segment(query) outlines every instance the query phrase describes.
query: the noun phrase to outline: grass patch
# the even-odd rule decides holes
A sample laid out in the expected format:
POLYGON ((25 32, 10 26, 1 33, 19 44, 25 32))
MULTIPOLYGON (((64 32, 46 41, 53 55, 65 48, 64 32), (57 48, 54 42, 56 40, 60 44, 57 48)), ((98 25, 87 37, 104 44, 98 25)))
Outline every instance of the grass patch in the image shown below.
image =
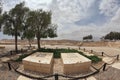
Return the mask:
POLYGON ((22 59, 38 51, 35 51, 37 50, 30 52, 32 53, 27 54, 23 54, 19 56, 20 57, 15 60, 17 62, 22 61, 22 59))
POLYGON ((53 53, 55 59, 56 58, 61 58, 61 53, 78 53, 88 58, 94 63, 96 63, 102 60, 102 59, 97 56, 93 55, 95 56, 88 56, 81 52, 77 50, 73 49, 53 49, 49 48, 45 49, 46 48, 42 48, 38 50, 36 50, 34 51, 29 54, 24 54, 20 56, 19 57, 16 61, 22 61, 22 59, 36 52, 46 52, 53 53))
POLYGON ((103 60, 97 56, 93 55, 95 56, 87 56, 87 58, 88 58, 94 63, 96 63, 103 60))
POLYGON ((30 55, 27 54, 23 54, 19 56, 20 57, 15 60, 17 62, 22 61, 22 59, 30 55))
POLYGON ((42 52, 48 52, 53 53, 55 59, 56 58, 61 58, 61 53, 77 53, 78 51, 74 49, 54 49, 46 48, 48 49, 41 48, 41 49, 37 51, 42 52))

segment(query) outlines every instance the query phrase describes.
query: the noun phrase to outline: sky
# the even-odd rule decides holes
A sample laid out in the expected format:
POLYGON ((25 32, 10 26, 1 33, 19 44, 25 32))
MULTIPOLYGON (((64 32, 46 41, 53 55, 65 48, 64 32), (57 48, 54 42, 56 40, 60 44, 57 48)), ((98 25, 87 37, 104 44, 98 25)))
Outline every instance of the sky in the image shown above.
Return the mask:
MULTIPOLYGON (((54 39, 63 39, 78 40, 82 40, 83 36, 89 35, 89 34, 93 35, 94 39, 97 40, 108 33, 112 31, 120 32, 120 0, 3 0, 3 11, 8 11, 12 8, 17 4, 21 2, 25 1, 25 6, 29 7, 32 10, 42 9, 45 10, 51 10, 52 12, 52 23, 57 24, 58 26, 57 31, 58 37, 54 39)), ((4 35, 1 33, 0 34, 0 39, 4 39, 11 38, 9 35, 9 37, 4 35)))

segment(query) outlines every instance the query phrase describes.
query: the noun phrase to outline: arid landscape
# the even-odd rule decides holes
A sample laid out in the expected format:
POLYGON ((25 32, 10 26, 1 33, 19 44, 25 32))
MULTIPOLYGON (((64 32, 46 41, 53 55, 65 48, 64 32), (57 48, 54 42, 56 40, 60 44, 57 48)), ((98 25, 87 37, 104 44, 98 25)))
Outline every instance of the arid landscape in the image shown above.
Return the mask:
POLYGON ((120 0, 0 0, 0 80, 120 80, 120 0))
MULTIPOLYGON (((102 71, 102 70, 98 73, 89 77, 90 78, 85 78, 88 80, 119 80, 120 78, 120 73, 119 75, 120 70, 119 69, 120 65, 120 61, 118 60, 113 63, 112 64, 113 59, 115 59, 114 57, 102 56, 99 56, 100 55, 101 55, 101 52, 103 52, 108 55, 111 56, 120 55, 120 41, 105 41, 89 42, 74 41, 70 40, 42 40, 41 43, 43 48, 52 48, 54 49, 58 48, 75 49, 81 51, 87 55, 94 55, 94 53, 94 52, 98 53, 98 56, 100 57, 104 60, 102 62, 91 64, 98 68, 101 67, 103 62, 107 62, 109 64, 110 62, 110 65, 107 65, 107 67, 105 71, 102 71), (93 52, 93 53, 90 53, 91 49, 93 52)), ((0 59, 0 80, 17 80, 20 75, 13 70, 11 70, 9 71, 8 65, 6 63, 2 63, 9 60, 12 60, 18 57, 22 54, 16 54, 18 55, 14 55, 2 57, 0 59)), ((1 40, 0 43, 0 55, 10 51, 10 50, 14 50, 14 40, 1 40)), ((63 66, 61 60, 62 59, 54 59, 53 73, 58 73, 63 74, 63 66)), ((25 41, 19 40, 18 45, 19 50, 22 49, 26 49, 28 45, 29 46, 27 41, 25 41)), ((37 46, 36 41, 33 41, 32 44, 33 47, 34 45, 36 50, 37 48, 37 46)), ((12 63, 16 65, 22 66, 22 63, 12 63)), ((66 78, 60 77, 58 78, 61 80, 67 80, 66 78)), ((75 75, 70 75, 73 76, 81 76, 81 74, 73 74, 75 75)), ((48 80, 52 80, 55 78, 48 78, 48 80)), ((30 51, 27 52, 23 54, 26 54, 30 52, 30 51)))

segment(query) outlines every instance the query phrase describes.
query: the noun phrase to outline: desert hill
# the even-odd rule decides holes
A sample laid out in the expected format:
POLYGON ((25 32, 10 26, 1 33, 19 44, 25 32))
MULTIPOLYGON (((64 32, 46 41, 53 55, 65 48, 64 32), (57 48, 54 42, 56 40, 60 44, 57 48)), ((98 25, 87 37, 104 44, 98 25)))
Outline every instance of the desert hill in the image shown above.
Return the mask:
MULTIPOLYGON (((115 47, 120 48, 120 41, 84 41, 86 42, 81 41, 69 40, 41 40, 41 44, 44 45, 63 45, 72 46, 76 46, 91 47, 104 47, 102 46, 107 47, 115 47)), ((2 39, 4 40, 0 40, 0 44, 3 45, 14 45, 14 39, 2 39)), ((18 45, 27 45, 28 43, 28 41, 26 40, 18 40, 18 45)), ((37 44, 37 40, 33 40, 32 43, 33 44, 37 44)))

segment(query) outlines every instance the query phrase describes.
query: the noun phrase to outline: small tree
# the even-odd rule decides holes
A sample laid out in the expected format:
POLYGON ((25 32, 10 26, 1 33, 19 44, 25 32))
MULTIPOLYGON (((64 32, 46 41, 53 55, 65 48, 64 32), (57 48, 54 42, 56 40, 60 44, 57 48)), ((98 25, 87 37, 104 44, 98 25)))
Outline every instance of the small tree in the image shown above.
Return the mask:
POLYGON ((57 37, 56 32, 57 28, 55 27, 57 26, 52 24, 51 26, 51 12, 47 11, 39 10, 36 11, 31 11, 29 14, 29 18, 27 20, 28 25, 31 25, 29 27, 32 31, 33 35, 35 35, 37 39, 38 49, 42 48, 41 47, 40 44, 41 38, 45 38, 50 37, 50 38, 57 37))
POLYGON ((106 34, 104 38, 104 39, 113 40, 120 40, 120 32, 111 32, 107 34, 106 34))
POLYGON ((88 35, 88 36, 83 37, 83 40, 92 40, 93 39, 92 35, 88 35))
POLYGON ((1 29, 2 17, 1 12, 2 14, 2 1, 0 0, 0 31, 1 29))
POLYGON ((30 48, 31 47, 31 43, 34 38, 35 37, 33 32, 32 31, 34 30, 27 28, 29 27, 26 27, 21 38, 22 39, 27 39, 29 43, 30 48))
POLYGON ((19 4, 18 4, 8 12, 6 12, 2 15, 2 19, 1 24, 3 27, 3 33, 9 35, 15 36, 15 46, 16 54, 18 50, 17 43, 18 36, 21 36, 21 34, 23 30, 24 23, 26 20, 25 19, 27 12, 28 14, 29 9, 26 7, 24 7, 24 2, 19 4))

